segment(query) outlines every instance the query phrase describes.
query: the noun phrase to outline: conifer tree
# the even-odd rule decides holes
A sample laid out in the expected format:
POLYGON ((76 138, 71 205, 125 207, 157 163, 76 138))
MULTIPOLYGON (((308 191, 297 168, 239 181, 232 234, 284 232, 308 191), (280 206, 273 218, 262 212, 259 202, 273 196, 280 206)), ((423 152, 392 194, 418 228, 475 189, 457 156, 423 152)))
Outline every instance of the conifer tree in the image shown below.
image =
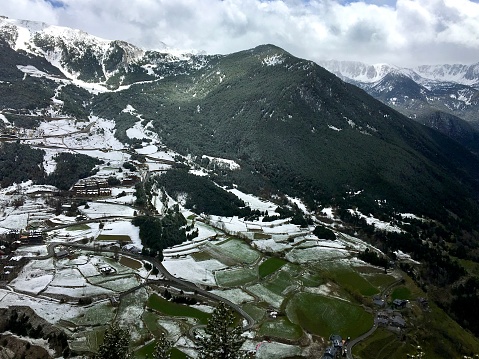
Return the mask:
POLYGON ((107 329, 104 335, 104 339, 103 343, 99 347, 97 355, 96 354, 95 359, 130 359, 129 342, 130 335, 128 330, 121 328, 116 324, 111 324, 107 329))
POLYGON ((208 321, 205 331, 206 335, 198 339, 199 357, 201 359, 238 359, 245 358, 245 354, 239 350, 246 339, 241 336, 242 330, 241 326, 230 327, 234 321, 234 316, 231 310, 221 301, 212 314, 212 316, 208 321))
POLYGON ((166 337, 165 333, 162 333, 158 339, 153 354, 153 359, 169 359, 171 358, 170 351, 172 346, 172 342, 166 339, 166 337))

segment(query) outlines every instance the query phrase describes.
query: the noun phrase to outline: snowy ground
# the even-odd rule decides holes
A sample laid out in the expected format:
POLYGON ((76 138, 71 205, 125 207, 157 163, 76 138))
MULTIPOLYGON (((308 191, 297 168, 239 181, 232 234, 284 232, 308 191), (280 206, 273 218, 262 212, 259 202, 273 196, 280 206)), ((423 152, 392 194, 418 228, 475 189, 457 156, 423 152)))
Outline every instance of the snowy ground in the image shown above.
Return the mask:
POLYGON ((211 292, 222 297, 227 299, 236 304, 241 304, 247 302, 253 302, 255 298, 242 290, 243 289, 236 288, 235 289, 219 290, 212 290, 211 292))
POLYGON ((189 281, 210 285, 217 285, 214 276, 214 271, 226 268, 226 265, 214 259, 198 262, 188 256, 186 258, 176 259, 167 259, 163 261, 163 265, 170 273, 176 277, 183 278, 189 281))
POLYGON ((64 319, 71 318, 80 314, 83 309, 76 305, 72 305, 65 303, 60 305, 57 300, 34 297, 19 293, 15 293, 6 289, 0 289, 0 307, 5 308, 15 304, 27 306, 33 309, 36 313, 38 315, 51 323, 57 323, 59 320, 64 319))
POLYGON ((105 217, 110 217, 114 216, 121 217, 133 217, 135 210, 128 206, 123 205, 106 203, 98 202, 88 202, 88 206, 87 210, 84 205, 79 209, 83 214, 89 218, 95 219, 99 219, 105 217))

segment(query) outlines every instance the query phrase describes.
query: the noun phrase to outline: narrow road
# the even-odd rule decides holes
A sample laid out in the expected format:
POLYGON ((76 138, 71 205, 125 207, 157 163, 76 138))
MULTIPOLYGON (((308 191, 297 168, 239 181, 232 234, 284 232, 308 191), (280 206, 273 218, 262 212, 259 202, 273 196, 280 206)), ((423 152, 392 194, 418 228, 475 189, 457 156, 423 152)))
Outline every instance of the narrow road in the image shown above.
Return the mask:
POLYGON ((372 327, 371 327, 369 331, 356 338, 352 340, 348 343, 346 351, 346 355, 347 359, 353 359, 352 350, 355 345, 361 341, 365 339, 374 333, 377 328, 377 318, 376 313, 372 313, 374 314, 374 323, 372 327))
MULTIPOLYGON (((352 354, 352 350, 355 345, 361 341, 365 339, 374 333, 378 326, 377 319, 377 311, 373 311, 374 319, 373 325, 370 329, 370 330, 358 337, 350 341, 347 346, 347 350, 346 353, 347 359, 354 359, 352 354)), ((402 279, 401 279, 394 282, 389 285, 383 290, 381 292, 381 297, 392 288, 402 282, 402 279)))

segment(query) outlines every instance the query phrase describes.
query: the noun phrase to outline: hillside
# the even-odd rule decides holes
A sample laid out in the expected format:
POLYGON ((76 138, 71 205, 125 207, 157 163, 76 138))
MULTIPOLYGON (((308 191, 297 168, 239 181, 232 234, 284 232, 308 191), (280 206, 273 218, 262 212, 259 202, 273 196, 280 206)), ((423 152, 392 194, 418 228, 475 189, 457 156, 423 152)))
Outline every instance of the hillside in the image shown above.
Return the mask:
MULTIPOLYGON (((368 96, 365 92, 343 82, 314 63, 296 58, 274 46, 261 46, 254 49, 214 59, 205 67, 187 75, 171 77, 152 83, 135 85, 121 92, 101 94, 93 100, 92 109, 98 116, 115 119, 119 129, 131 127, 138 119, 121 112, 127 103, 141 113, 144 125, 149 124, 168 146, 184 154, 207 155, 238 160, 244 170, 226 174, 229 179, 251 190, 279 190, 306 198, 309 204, 314 205, 344 195, 350 191, 364 191, 354 200, 373 208, 376 200, 387 199, 397 209, 437 216, 443 215, 444 204, 452 211, 459 213, 467 197, 475 195, 472 189, 479 175, 477 158, 460 146, 439 133, 418 124, 368 96)), ((117 136, 124 138, 119 130, 117 136)))

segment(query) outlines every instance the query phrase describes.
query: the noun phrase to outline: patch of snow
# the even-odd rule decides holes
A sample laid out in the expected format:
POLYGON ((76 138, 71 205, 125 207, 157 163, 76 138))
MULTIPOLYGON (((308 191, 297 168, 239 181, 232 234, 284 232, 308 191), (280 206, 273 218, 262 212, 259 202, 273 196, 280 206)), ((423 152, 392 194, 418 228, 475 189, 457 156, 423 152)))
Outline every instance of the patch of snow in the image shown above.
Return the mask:
POLYGON ((80 212, 90 218, 95 219, 99 219, 105 217, 115 216, 122 217, 133 217, 135 210, 128 206, 123 205, 106 203, 96 202, 88 202, 89 209, 85 209, 84 206, 79 208, 80 212))
MULTIPOLYGON (((20 291, 37 295, 47 287, 53 279, 54 276, 53 269, 38 267, 36 261, 31 262, 26 264, 22 270, 15 279, 11 281, 10 285, 17 290, 20 291)), ((52 263, 50 259, 44 262, 52 263)))
POLYGON ((349 209, 349 213, 359 215, 360 218, 364 218, 366 221, 368 225, 372 225, 376 228, 382 230, 384 230, 390 232, 395 232, 399 233, 404 231, 400 228, 395 225, 390 224, 392 223, 382 221, 372 216, 373 215, 366 216, 360 212, 356 210, 349 209))
POLYGON ((321 210, 321 213, 327 217, 327 218, 334 219, 333 208, 331 207, 326 207, 321 210))
POLYGON ((10 121, 9 123, 8 119, 5 117, 6 116, 0 113, 0 120, 2 120, 5 124, 10 125, 10 121))
POLYGON ((316 246, 315 247, 305 248, 295 248, 286 254, 286 259, 291 262, 295 263, 304 264, 309 262, 329 260, 335 260, 348 257, 349 255, 349 251, 343 249, 327 248, 316 246))
POLYGON ((329 128, 333 130, 338 132, 341 131, 343 130, 340 128, 334 127, 336 126, 328 125, 328 129, 329 128))
POLYGON ((263 65, 269 66, 273 66, 282 64, 284 62, 284 58, 283 56, 279 54, 275 54, 275 55, 266 56, 262 61, 263 65))
POLYGON ((234 303, 239 305, 240 304, 247 302, 252 302, 256 299, 254 297, 248 294, 241 289, 239 288, 233 288, 235 289, 219 290, 212 290, 211 292, 217 295, 227 299, 234 303))
POLYGON ((258 210, 262 212, 267 212, 269 216, 274 214, 278 206, 272 202, 265 200, 259 198, 251 194, 247 194, 235 188, 234 189, 230 189, 227 191, 232 193, 240 199, 244 201, 246 205, 250 207, 253 210, 258 210))
POLYGON ((134 226, 130 221, 116 221, 114 222, 106 222, 102 230, 102 233, 110 235, 126 235, 130 237, 133 245, 141 250, 143 248, 139 234, 139 227, 134 226))
POLYGON ((133 115, 135 115, 137 113, 135 108, 132 106, 128 104, 121 112, 124 113, 129 113, 133 115))
POLYGON ((0 307, 5 308, 14 305, 18 305, 27 306, 33 309, 35 313, 44 319, 53 324, 57 323, 62 319, 72 318, 79 315, 82 309, 75 305, 70 305, 66 303, 60 304, 56 301, 52 300, 48 300, 19 293, 15 293, 5 289, 0 289, 0 307))
POLYGON ((210 162, 221 168, 228 169, 232 171, 240 169, 240 165, 233 160, 226 159, 222 158, 208 156, 203 154, 202 158, 207 158, 211 161, 210 162))
POLYGON ((248 292, 249 292, 260 298, 262 300, 269 304, 276 309, 279 309, 284 299, 283 296, 277 294, 265 287, 261 284, 256 284, 254 285, 246 288, 248 292))
POLYGON ((165 259, 162 263, 169 273, 176 277, 185 279, 194 283, 199 283, 209 285, 217 285, 214 276, 214 271, 227 267, 222 263, 214 259, 198 262, 189 256, 185 258, 175 259, 165 259))

